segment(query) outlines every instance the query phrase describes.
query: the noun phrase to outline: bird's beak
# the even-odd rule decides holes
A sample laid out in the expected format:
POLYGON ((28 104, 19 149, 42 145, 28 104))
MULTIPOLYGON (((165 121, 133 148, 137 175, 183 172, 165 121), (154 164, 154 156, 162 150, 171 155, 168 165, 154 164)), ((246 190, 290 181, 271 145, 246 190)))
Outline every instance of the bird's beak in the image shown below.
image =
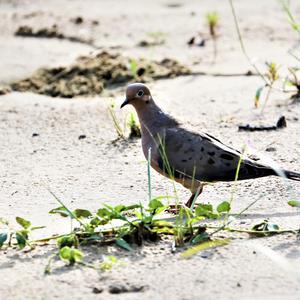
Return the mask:
POLYGON ((125 99, 125 100, 120 107, 121 108, 122 108, 128 104, 129 104, 129 103, 128 99, 125 99))

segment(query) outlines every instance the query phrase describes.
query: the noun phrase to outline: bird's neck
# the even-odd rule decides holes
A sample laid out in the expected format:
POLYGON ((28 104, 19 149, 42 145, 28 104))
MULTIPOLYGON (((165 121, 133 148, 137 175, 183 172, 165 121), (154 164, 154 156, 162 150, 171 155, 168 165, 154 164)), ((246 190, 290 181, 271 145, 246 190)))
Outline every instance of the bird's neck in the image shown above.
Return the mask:
POLYGON ((159 108, 155 103, 151 103, 151 106, 145 106, 137 110, 137 112, 139 119, 141 125, 142 135, 147 135, 151 133, 153 135, 157 134, 162 129, 172 125, 172 119, 159 108))

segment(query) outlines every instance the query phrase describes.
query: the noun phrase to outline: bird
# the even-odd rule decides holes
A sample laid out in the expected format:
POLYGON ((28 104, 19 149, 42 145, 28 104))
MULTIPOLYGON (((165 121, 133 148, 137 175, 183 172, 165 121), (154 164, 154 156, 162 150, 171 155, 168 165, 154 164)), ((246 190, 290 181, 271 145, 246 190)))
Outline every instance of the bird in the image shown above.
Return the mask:
POLYGON ((142 147, 145 158, 149 161, 152 168, 165 177, 173 179, 191 191, 191 196, 185 204, 186 207, 191 208, 202 191, 205 185, 221 181, 226 182, 241 180, 253 179, 272 175, 277 176, 283 175, 287 178, 293 180, 300 181, 300 173, 286 170, 275 171, 271 166, 259 163, 251 158, 242 158, 243 153, 233 148, 226 145, 216 138, 204 132, 195 132, 186 128, 183 124, 162 110, 155 102, 148 87, 142 83, 132 83, 127 86, 126 93, 126 98, 120 108, 122 108, 127 105, 132 105, 136 111, 141 125, 141 131, 142 147))

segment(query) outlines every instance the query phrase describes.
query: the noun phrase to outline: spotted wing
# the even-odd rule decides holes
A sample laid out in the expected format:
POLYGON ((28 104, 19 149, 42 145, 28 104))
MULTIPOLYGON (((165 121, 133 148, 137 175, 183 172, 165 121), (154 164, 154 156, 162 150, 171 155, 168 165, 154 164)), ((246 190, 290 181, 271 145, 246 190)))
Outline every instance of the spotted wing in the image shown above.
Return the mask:
MULTIPOLYGON (((172 171, 175 177, 184 175, 184 176, 206 182, 223 181, 233 181, 235 178, 241 154, 241 153, 225 145, 221 142, 213 137, 204 133, 200 134, 189 131, 179 127, 166 129, 164 136, 160 140, 160 145, 159 149, 160 153, 160 167, 164 169, 166 173, 172 171)), ((241 164, 238 178, 239 180, 255 178, 271 175, 275 175, 275 172, 267 166, 261 165, 249 159, 241 161, 241 164)))

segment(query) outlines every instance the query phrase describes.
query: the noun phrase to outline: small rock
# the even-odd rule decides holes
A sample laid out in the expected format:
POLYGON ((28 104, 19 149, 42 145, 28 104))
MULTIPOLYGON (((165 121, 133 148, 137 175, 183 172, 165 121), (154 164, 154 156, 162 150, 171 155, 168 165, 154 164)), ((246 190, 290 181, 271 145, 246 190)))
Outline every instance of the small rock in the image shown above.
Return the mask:
POLYGON ((268 152, 275 152, 276 150, 276 148, 274 147, 268 147, 264 150, 268 152))
POLYGON ((99 294, 103 292, 103 288, 100 288, 94 287, 92 291, 94 294, 99 294))
POLYGON ((73 19, 71 19, 72 22, 77 25, 82 24, 84 20, 83 19, 83 18, 79 16, 73 19))
POLYGON ((238 281, 237 286, 237 287, 241 287, 241 285, 238 281))
POLYGON ((32 137, 36 137, 40 135, 38 133, 34 133, 33 132, 32 137))
POLYGON ((109 293, 113 294, 117 294, 124 293, 128 292, 128 288, 123 285, 117 284, 113 284, 115 285, 110 285, 109 288, 109 293))
POLYGON ((131 292, 141 292, 145 290, 146 288, 146 286, 140 285, 124 286, 126 285, 115 283, 117 284, 110 285, 109 288, 109 293, 114 294, 126 293, 131 292))
POLYGON ((278 127, 276 128, 283 128, 287 127, 287 124, 285 116, 281 116, 277 122, 276 126, 278 127))
POLYGON ((86 135, 82 134, 84 135, 81 135, 77 138, 80 140, 87 138, 86 137, 86 135))

